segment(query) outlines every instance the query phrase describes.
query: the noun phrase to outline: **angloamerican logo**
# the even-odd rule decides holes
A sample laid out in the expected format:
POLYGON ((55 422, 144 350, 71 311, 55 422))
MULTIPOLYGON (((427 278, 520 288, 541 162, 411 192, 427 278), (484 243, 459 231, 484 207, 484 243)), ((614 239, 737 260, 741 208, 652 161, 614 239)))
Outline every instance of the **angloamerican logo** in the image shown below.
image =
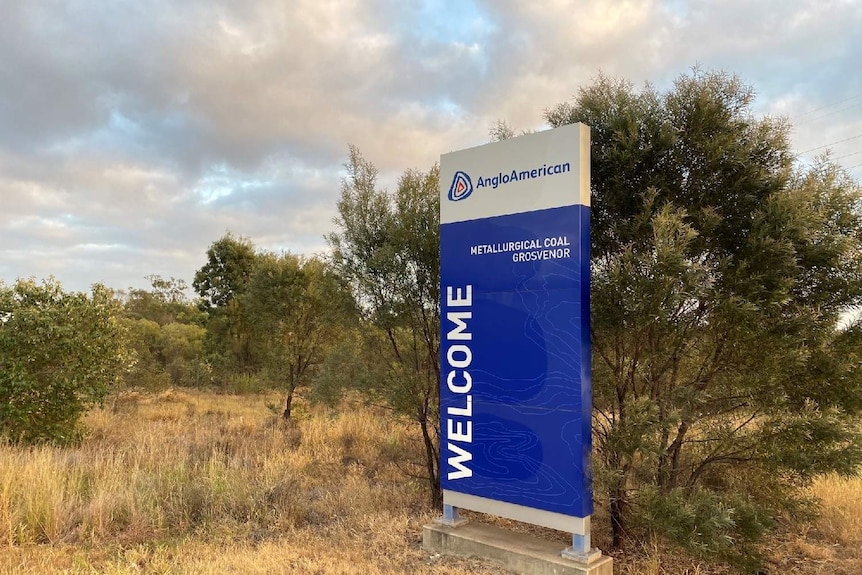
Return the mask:
POLYGON ((452 201, 459 201, 467 198, 473 192, 473 185, 469 175, 461 171, 456 171, 448 193, 448 199, 452 201))
MULTIPOLYGON (((500 172, 494 177, 478 177, 475 188, 490 187, 496 190, 500 185, 548 176, 571 172, 571 166, 569 162, 555 164, 544 164, 540 167, 524 170, 513 169, 509 172, 500 172)), ((466 172, 456 171, 448 193, 448 200, 457 201, 465 199, 473 192, 474 188, 470 177, 466 172)))

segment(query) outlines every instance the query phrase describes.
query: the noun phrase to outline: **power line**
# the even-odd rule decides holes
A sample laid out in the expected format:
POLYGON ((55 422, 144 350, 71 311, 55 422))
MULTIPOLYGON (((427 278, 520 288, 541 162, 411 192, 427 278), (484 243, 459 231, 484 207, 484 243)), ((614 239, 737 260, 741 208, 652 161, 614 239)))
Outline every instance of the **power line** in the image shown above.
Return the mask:
POLYGON ((862 98, 862 94, 858 94, 829 104, 828 104, 802 114, 797 118, 803 118, 817 112, 858 98, 862 98))
POLYGON ((833 158, 833 160, 837 160, 849 157, 860 154, 862 154, 862 149, 858 151, 854 152, 840 156, 833 158))
POLYGON ((842 143, 860 138, 862 138, 862 133, 845 139, 826 144, 803 151, 798 153, 801 155, 809 152, 818 150, 842 143))
POLYGON ((819 116, 810 119, 806 121, 800 122, 795 123, 795 126, 801 126, 813 123, 834 114, 862 106, 862 102, 861 102, 831 111, 819 116))

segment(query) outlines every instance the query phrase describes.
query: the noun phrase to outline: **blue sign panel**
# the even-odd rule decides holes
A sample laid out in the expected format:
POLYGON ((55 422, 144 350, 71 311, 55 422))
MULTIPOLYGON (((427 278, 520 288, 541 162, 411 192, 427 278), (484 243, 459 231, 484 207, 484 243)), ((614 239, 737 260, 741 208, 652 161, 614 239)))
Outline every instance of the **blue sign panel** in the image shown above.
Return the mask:
MULTIPOLYGON (((459 202, 442 210, 441 225, 441 481, 444 495, 460 506, 530 521, 534 514, 523 517, 517 510, 525 509, 584 519, 593 513, 589 466, 591 413, 589 324, 589 205, 582 202, 581 175, 571 178, 572 165, 582 166, 579 159, 494 171, 486 178, 479 168, 443 158, 450 174, 441 184, 441 202, 459 202), (539 191, 552 199, 550 207, 508 213, 506 193, 522 193, 537 181, 522 181, 546 179, 539 191), (464 220, 454 211, 483 196, 495 215, 474 217, 485 208, 469 207, 464 220), (488 501, 504 503, 509 507, 486 506, 488 501)), ((549 526, 562 525, 540 519, 532 522, 549 526)), ((559 152, 579 155, 578 148, 559 152)))

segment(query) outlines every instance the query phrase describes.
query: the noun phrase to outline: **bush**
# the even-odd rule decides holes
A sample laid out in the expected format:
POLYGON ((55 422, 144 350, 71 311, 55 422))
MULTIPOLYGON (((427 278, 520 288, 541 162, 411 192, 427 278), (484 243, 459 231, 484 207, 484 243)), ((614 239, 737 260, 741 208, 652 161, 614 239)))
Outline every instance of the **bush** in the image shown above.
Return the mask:
POLYGON ((64 292, 57 281, 51 279, 38 284, 31 280, 18 280, 11 288, 0 283, 0 435, 16 442, 68 441, 74 438, 79 418, 88 405, 101 400, 116 381, 122 362, 122 332, 115 318, 116 305, 109 291, 99 284, 94 287, 91 295, 64 292))
POLYGON ((761 506, 751 500, 733 493, 721 494, 704 489, 675 489, 663 494, 657 489, 648 487, 636 499, 640 511, 635 516, 636 525, 649 532, 663 535, 668 541, 685 549, 696 557, 706 560, 720 558, 748 571, 754 571, 760 564, 762 559, 755 544, 773 525, 772 517, 765 514, 761 506))

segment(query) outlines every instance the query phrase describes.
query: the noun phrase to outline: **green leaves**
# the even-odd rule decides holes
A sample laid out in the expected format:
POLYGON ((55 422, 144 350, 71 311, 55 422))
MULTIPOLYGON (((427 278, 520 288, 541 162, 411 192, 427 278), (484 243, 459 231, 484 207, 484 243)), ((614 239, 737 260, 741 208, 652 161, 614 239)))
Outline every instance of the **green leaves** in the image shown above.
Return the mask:
POLYGON ((773 524, 772 518, 763 512, 753 499, 701 489, 689 490, 676 489, 663 493, 653 488, 647 488, 639 496, 637 522, 642 529, 662 533, 666 539, 686 549, 696 556, 709 559, 719 557, 742 568, 755 569, 760 559, 758 549, 750 543, 763 535, 773 524))
POLYGON ((322 260, 286 254, 263 253, 258 255, 245 290, 240 297, 244 315, 251 330, 252 344, 261 362, 263 375, 274 385, 286 390, 287 398, 284 416, 289 419, 292 395, 296 388, 311 382, 328 349, 340 333, 352 308, 352 300, 322 260))
MULTIPOLYGON (((335 231, 326 237, 332 251, 331 263, 335 272, 351 290, 362 317, 350 349, 359 366, 344 375, 344 385, 360 388, 369 397, 414 420, 422 430, 426 459, 417 465, 425 470, 434 500, 440 497, 437 461, 439 397, 439 211, 438 170, 436 166, 427 172, 409 170, 403 173, 393 193, 376 189, 377 169, 351 146, 348 176, 343 183, 335 231)), ((328 389, 334 389, 332 376, 337 376, 331 365, 323 365, 328 389)), ((347 353, 330 354, 329 362, 344 363, 347 353)))
POLYGON ((257 258, 254 247, 250 240, 228 233, 212 243, 207 251, 207 263, 195 273, 193 287, 201 298, 201 308, 209 314, 206 323, 207 331, 205 343, 211 363, 224 371, 235 371, 245 375, 258 368, 259 364, 252 351, 250 328, 245 319, 240 296, 244 293, 257 258))
POLYGON ((59 283, 52 279, 39 284, 31 280, 18 280, 11 288, 0 284, 0 434, 13 441, 33 442, 46 441, 66 442, 74 438, 79 417, 87 406, 101 400, 116 381, 124 360, 122 331, 115 317, 118 307, 108 290, 97 284, 90 295, 64 292, 59 283))
MULTIPOLYGON (((680 526, 720 535, 737 529, 720 518, 720 505, 708 501, 750 497, 750 489, 732 478, 736 474, 758 478, 758 490, 783 495, 749 501, 767 516, 794 501, 797 487, 818 473, 853 470, 862 460, 857 414, 860 408, 860 322, 838 327, 844 313, 862 303, 862 199, 858 185, 825 158, 811 168, 794 168, 788 141, 789 125, 781 119, 759 118, 752 114, 753 90, 727 74, 693 70, 664 94, 649 87, 637 92, 630 83, 601 77, 572 101, 551 109, 545 116, 553 126, 582 121, 592 127, 592 302, 593 384, 596 419, 597 477, 606 479, 617 543, 626 530, 627 519, 662 501, 664 521, 641 524, 673 535, 680 526), (703 496, 706 507, 685 510, 684 498, 703 496)), ((763 532, 757 529, 731 536, 734 540, 763 532)), ((703 553, 719 553, 705 543, 703 553)))
POLYGON ((193 284, 194 289, 203 299, 204 304, 208 309, 227 306, 234 298, 242 292, 253 267, 255 256, 254 248, 251 242, 245 238, 237 238, 228 233, 220 239, 212 243, 207 252, 208 261, 201 269, 196 272, 193 284))

